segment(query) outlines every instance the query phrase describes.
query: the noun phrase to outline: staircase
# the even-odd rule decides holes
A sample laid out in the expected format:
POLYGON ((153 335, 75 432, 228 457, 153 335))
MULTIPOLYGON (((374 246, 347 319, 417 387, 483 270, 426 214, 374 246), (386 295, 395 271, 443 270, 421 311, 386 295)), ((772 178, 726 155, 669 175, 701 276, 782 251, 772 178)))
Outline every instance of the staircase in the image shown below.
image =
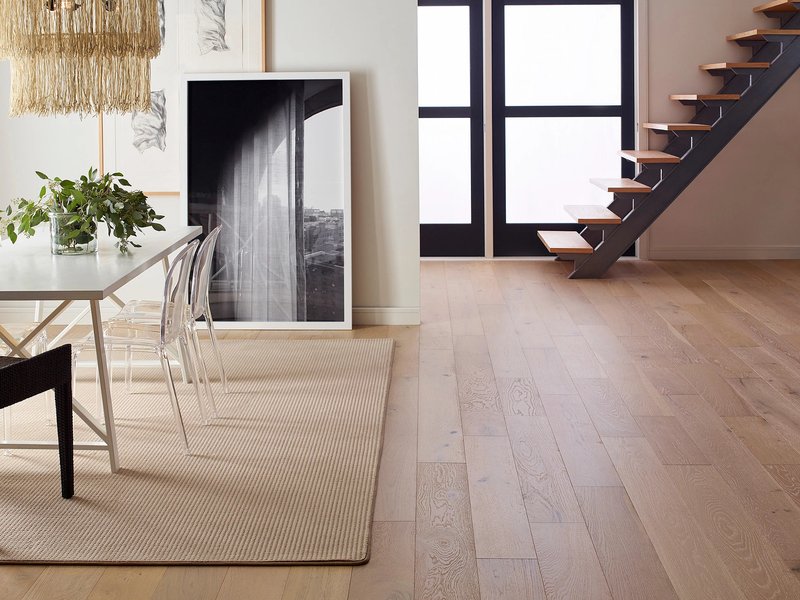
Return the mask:
POLYGON ((800 67, 800 1, 774 0, 755 8, 754 12, 779 20, 780 28, 752 30, 728 36, 727 40, 752 48, 752 58, 748 62, 707 64, 699 67, 711 75, 721 77, 724 84, 717 94, 675 94, 670 99, 695 108, 695 116, 688 123, 644 123, 642 127, 666 136, 664 151, 623 150, 620 156, 640 166, 636 179, 593 179, 591 183, 614 195, 609 207, 571 204, 564 209, 584 228, 580 233, 572 231, 539 231, 538 235, 548 250, 563 260, 575 261, 570 278, 600 278, 655 221, 800 67))

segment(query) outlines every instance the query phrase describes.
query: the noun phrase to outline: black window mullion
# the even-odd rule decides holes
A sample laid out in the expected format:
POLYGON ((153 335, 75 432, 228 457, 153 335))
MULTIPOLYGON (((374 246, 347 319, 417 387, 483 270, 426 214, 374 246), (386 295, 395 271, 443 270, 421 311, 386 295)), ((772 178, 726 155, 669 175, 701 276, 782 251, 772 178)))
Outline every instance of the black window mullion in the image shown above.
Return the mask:
MULTIPOLYGON (((536 236, 536 230, 545 225, 548 229, 581 231, 583 226, 567 223, 545 224, 506 224, 506 145, 505 127, 507 118, 544 117, 621 117, 622 132, 621 139, 623 148, 635 148, 634 29, 632 0, 494 0, 492 6, 493 81, 493 112, 494 212, 494 246, 496 256, 524 256, 549 254, 536 236), (621 9, 621 106, 506 106, 505 89, 505 7, 512 5, 619 5, 621 9)), ((623 177, 632 177, 635 167, 627 161, 621 160, 623 177)))
POLYGON ((420 251, 422 257, 451 256, 483 256, 485 251, 484 240, 484 188, 483 141, 483 33, 482 5, 481 0, 418 0, 418 6, 468 6, 470 10, 470 107, 419 107, 419 118, 470 118, 471 168, 471 224, 420 224, 420 251))

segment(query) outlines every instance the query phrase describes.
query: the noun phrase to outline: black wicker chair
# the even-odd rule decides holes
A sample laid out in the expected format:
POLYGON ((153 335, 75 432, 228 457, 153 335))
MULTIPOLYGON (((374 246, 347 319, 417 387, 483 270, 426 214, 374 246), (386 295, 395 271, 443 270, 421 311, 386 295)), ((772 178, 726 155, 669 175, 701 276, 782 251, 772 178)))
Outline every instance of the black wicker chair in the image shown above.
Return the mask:
POLYGON ((29 358, 17 358, 0 356, 0 408, 7 407, 52 389, 55 393, 56 414, 61 476, 62 497, 69 498, 73 496, 74 488, 72 403, 72 351, 70 345, 65 345, 29 358))

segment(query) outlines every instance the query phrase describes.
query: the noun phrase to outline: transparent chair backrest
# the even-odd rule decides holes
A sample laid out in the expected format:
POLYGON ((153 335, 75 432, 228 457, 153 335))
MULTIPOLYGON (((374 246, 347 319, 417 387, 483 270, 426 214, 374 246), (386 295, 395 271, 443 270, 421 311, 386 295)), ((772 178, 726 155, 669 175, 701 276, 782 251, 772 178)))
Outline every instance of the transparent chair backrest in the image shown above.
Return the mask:
POLYGON ((160 331, 162 343, 167 344, 175 340, 181 333, 185 325, 189 273, 191 269, 192 261, 197 249, 199 242, 195 240, 189 243, 174 259, 167 273, 165 282, 160 331))
POLYGON ((194 319, 199 319, 205 312, 206 307, 208 303, 208 296, 213 258, 216 243, 221 231, 221 226, 217 226, 205 239, 198 250, 193 273, 191 300, 191 312, 194 319))

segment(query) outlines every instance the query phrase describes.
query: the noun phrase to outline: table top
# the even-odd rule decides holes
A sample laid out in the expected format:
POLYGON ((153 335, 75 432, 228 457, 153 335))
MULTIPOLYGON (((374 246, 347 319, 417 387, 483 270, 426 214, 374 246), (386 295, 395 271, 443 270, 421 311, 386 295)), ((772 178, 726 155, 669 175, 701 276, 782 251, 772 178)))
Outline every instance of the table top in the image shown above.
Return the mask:
POLYGON ((0 300, 102 300, 131 280, 203 232, 200 226, 171 227, 165 232, 146 230, 133 239, 143 247, 131 249, 130 254, 122 255, 114 245, 115 239, 109 237, 103 232, 99 238, 99 249, 96 254, 75 256, 56 256, 51 254, 49 230, 45 227, 32 238, 20 238, 13 246, 9 240, 4 240, 0 249, 0 300))

